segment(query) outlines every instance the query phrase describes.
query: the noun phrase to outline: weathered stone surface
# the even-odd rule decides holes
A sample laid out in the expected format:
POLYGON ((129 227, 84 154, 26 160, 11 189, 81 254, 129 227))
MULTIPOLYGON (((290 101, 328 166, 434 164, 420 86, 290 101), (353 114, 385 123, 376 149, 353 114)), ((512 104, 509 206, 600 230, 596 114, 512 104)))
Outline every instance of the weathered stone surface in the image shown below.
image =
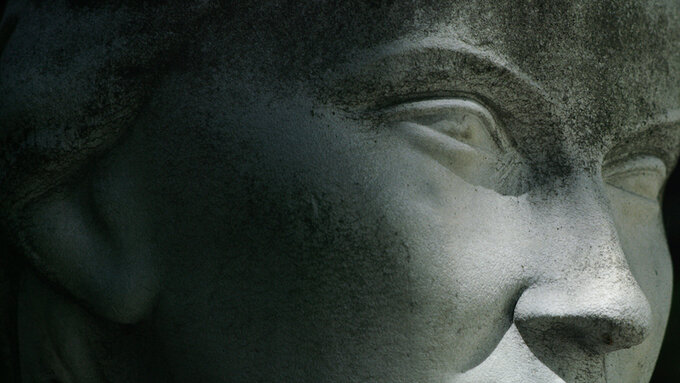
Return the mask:
POLYGON ((0 221, 4 238, 18 254, 3 260, 20 282, 0 284, 7 314, 0 321, 17 333, 18 357, 25 381, 100 382, 186 381, 385 382, 648 382, 660 347, 669 310, 672 273, 660 215, 660 192, 678 157, 680 108, 680 5, 675 1, 237 1, 141 1, 9 0, 2 20, 0 68, 0 221))

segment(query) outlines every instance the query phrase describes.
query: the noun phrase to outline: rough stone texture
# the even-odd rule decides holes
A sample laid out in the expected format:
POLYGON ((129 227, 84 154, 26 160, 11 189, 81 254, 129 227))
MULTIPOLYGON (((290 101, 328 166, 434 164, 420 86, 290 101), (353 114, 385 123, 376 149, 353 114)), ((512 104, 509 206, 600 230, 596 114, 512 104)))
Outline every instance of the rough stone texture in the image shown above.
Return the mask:
POLYGON ((182 381, 399 382, 640 382, 649 380, 663 335, 670 303, 671 270, 659 210, 660 192, 678 157, 680 108, 680 7, 676 1, 216 1, 70 1, 9 0, 0 33, 0 224, 17 257, 3 261, 21 268, 18 282, 0 286, 8 301, 6 326, 17 325, 19 358, 24 381, 100 382, 182 381))

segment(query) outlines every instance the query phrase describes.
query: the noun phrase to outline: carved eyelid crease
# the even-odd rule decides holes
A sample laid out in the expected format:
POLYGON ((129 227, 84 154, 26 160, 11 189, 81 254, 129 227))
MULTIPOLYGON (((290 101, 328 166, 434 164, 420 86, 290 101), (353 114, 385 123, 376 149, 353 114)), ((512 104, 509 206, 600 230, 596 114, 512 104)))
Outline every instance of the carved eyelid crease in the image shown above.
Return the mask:
POLYGON ((458 177, 470 184, 493 190, 503 195, 521 195, 523 189, 518 180, 523 178, 519 175, 523 170, 522 162, 511 144, 508 136, 490 110, 482 104, 470 99, 452 98, 407 102, 378 110, 378 120, 397 132, 411 144, 413 148, 431 157, 458 177))
POLYGON ((667 170, 663 160, 655 156, 647 155, 642 155, 616 161, 606 165, 604 171, 604 176, 613 176, 626 174, 644 170, 648 170, 655 171, 661 174, 665 177, 667 173, 667 170))
MULTIPOLYGON (((392 122, 408 122, 421 123, 450 136, 474 134, 487 136, 494 150, 503 149, 507 144, 498 128, 494 117, 488 109, 476 102, 468 99, 451 98, 449 99, 436 99, 410 102, 382 109, 381 114, 385 120, 392 122), (466 124, 470 119, 478 120, 483 126, 483 130, 464 129, 466 124)), ((484 149, 482 146, 477 149, 484 149)))
POLYGON ((664 163, 660 158, 649 155, 641 155, 631 158, 617 161, 610 164, 605 164, 603 171, 603 176, 606 182, 611 185, 618 188, 649 199, 658 199, 661 189, 667 175, 667 169, 664 163))

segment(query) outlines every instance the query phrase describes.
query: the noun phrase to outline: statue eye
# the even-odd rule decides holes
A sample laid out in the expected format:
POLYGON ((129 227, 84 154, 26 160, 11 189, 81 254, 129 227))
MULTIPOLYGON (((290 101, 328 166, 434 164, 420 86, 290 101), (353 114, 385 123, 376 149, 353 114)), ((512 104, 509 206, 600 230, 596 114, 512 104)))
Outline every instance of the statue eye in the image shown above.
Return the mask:
POLYGON ((410 135, 415 135, 421 138, 421 146, 428 147, 434 152, 448 145, 450 150, 476 150, 489 157, 499 153, 498 134, 494 118, 488 110, 474 101, 459 99, 442 99, 413 102, 390 108, 384 111, 387 119, 395 123, 403 130, 410 135), (451 139, 457 141, 455 144, 451 139))
POLYGON ((482 105, 471 100, 461 99, 438 99, 406 103, 381 110, 381 119, 415 149, 428 156, 468 183, 494 190, 502 194, 517 194, 514 172, 521 167, 519 157, 511 148, 510 142, 497 124, 492 114, 482 105))
POLYGON ((663 161, 657 157, 649 156, 640 156, 629 160, 621 161, 605 166, 603 173, 604 180, 610 185, 645 198, 656 201, 664 184, 667 173, 666 167, 663 161))

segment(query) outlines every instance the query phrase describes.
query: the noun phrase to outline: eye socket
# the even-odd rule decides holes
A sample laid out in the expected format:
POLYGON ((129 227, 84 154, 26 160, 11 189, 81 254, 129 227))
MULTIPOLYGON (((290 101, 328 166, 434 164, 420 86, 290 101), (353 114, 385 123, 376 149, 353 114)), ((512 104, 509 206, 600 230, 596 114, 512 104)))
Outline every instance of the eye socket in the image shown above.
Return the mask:
POLYGON ((430 157, 468 183, 484 187, 505 195, 520 195, 519 175, 523 168, 521 158, 512 148, 509 141, 489 110, 477 102, 466 99, 436 99, 406 103, 381 110, 379 119, 408 142, 413 148, 430 157))
POLYGON ((383 114, 390 122, 402 124, 402 128, 407 129, 428 128, 430 134, 447 136, 472 149, 481 151, 488 155, 498 154, 500 151, 498 131, 494 118, 488 110, 474 101, 461 99, 441 99, 412 102, 400 105, 384 110, 383 114))
POLYGON ((653 156, 645 155, 622 161, 618 161, 612 164, 606 164, 603 173, 604 181, 612 186, 647 199, 657 201, 666 178, 667 172, 666 166, 662 160, 653 156))

